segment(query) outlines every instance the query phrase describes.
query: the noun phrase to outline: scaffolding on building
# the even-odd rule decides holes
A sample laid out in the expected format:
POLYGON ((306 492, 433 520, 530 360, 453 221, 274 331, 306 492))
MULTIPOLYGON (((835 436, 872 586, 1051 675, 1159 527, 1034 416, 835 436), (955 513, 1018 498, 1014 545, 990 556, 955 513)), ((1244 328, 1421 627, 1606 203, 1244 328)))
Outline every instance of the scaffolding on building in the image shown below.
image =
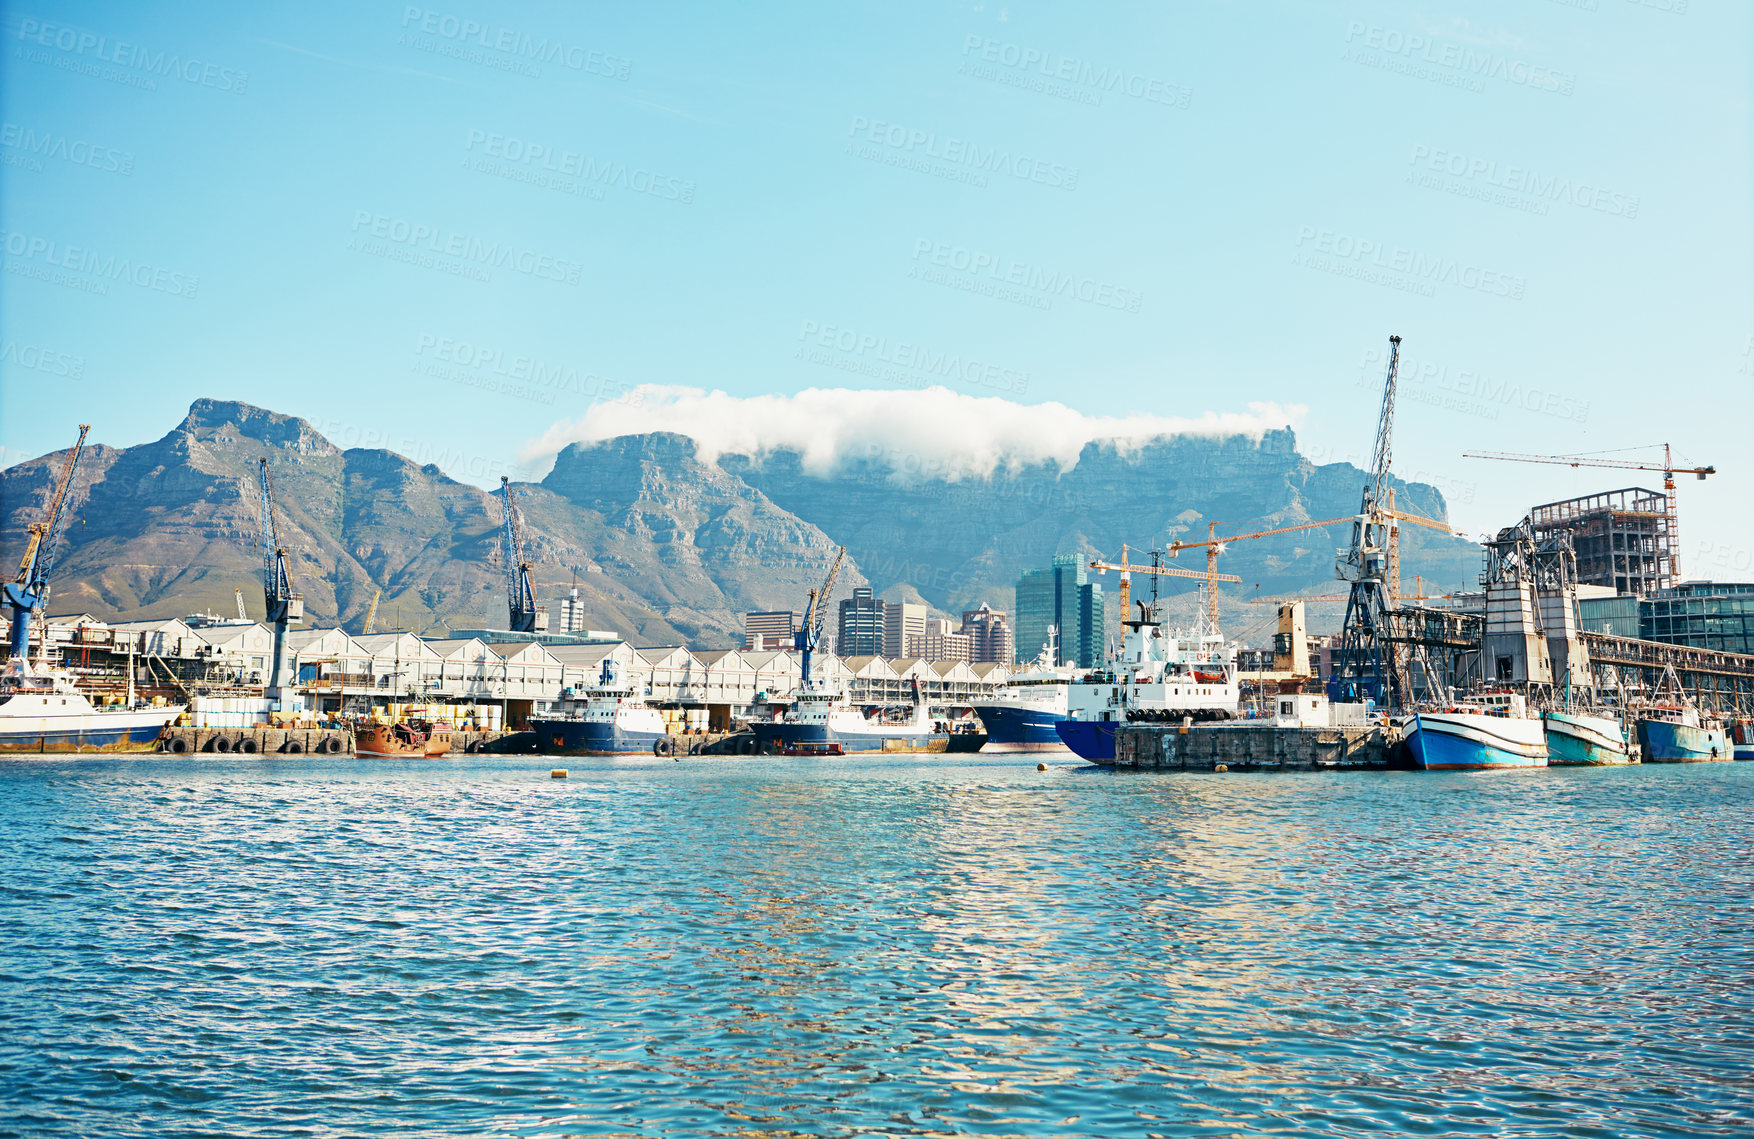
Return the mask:
POLYGON ((1535 540, 1542 543, 1568 533, 1577 562, 1577 581, 1582 584, 1613 588, 1618 594, 1646 596, 1674 585, 1674 517, 1669 496, 1663 491, 1632 487, 1534 506, 1529 515, 1535 540))

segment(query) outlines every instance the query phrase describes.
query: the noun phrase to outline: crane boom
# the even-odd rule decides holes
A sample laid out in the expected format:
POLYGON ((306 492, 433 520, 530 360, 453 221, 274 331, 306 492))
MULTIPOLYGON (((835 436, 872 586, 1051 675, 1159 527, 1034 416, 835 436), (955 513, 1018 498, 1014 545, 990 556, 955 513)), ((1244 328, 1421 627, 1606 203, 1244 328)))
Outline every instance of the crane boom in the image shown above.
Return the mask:
POLYGON ((382 591, 379 589, 374 592, 374 596, 369 606, 364 622, 361 635, 370 635, 373 631, 382 591))
POLYGON ((29 626, 32 616, 46 602, 49 595, 49 581, 68 519, 67 504, 90 425, 82 423, 75 443, 65 458, 42 520, 30 526, 26 547, 15 579, 4 587, 5 600, 12 609, 10 652, 12 658, 28 661, 29 652, 29 626))
POLYGON ((794 646, 800 655, 800 684, 806 691, 812 687, 811 662, 824 628, 829 598, 845 555, 845 547, 840 547, 821 587, 810 589, 803 621, 794 636, 794 646))
MULTIPOLYGON (((1113 570, 1128 573, 1139 573, 1205 580, 1209 577, 1206 572, 1185 570, 1174 567, 1142 565, 1123 562, 1116 563, 1098 560, 1094 560, 1089 563, 1089 568, 1105 571, 1113 570)), ((1217 579, 1224 582, 1240 583, 1242 579, 1234 575, 1220 574, 1217 579)))

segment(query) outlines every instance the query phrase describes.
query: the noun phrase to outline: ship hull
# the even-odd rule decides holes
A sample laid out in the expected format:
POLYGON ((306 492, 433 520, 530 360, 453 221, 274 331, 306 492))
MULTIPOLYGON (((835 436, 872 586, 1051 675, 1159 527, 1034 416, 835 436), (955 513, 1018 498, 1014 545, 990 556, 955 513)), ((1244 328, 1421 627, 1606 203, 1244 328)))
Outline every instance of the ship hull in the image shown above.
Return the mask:
POLYGON ((1056 732, 1063 744, 1082 759, 1099 764, 1112 764, 1115 759, 1115 733, 1118 723, 1114 721, 1087 721, 1068 719, 1055 724, 1056 732))
POLYGON ((1062 714, 1039 708, 1014 707, 988 704, 977 707, 976 712, 986 730, 987 742, 994 750, 1017 751, 1064 751, 1066 747, 1055 726, 1067 718, 1062 714))
POLYGON ((1405 747, 1414 768, 1432 771, 1472 771, 1545 767, 1548 763, 1548 751, 1541 720, 1491 716, 1468 713, 1419 713, 1413 717, 1413 730, 1406 736, 1405 747))
POLYGON ((1634 761, 1624 741, 1624 734, 1619 722, 1609 718, 1548 711, 1544 717, 1549 766, 1599 766, 1628 764, 1634 761))
POLYGON ((1729 743, 1733 760, 1738 761, 1754 761, 1754 725, 1743 722, 1733 726, 1729 733, 1729 743))
POLYGON ((669 739, 666 732, 629 729, 612 723, 532 718, 531 727, 537 738, 539 750, 544 754, 611 755, 653 754, 657 741, 669 739))
POLYGON ((1731 754, 1724 729, 1709 729, 1660 720, 1641 719, 1637 723, 1637 734, 1643 761, 1649 763, 1723 762, 1730 760, 1731 754))
POLYGON ((0 753, 27 753, 138 750, 148 748, 158 739, 165 724, 181 712, 178 710, 160 718, 155 712, 150 718, 141 718, 131 713, 107 714, 128 717, 128 723, 105 722, 70 724, 7 725, 0 729, 0 753))
POLYGON ((858 732, 840 730, 821 724, 797 724, 782 722, 760 725, 755 732, 763 751, 777 753, 787 749, 824 753, 832 745, 839 745, 842 754, 862 754, 892 752, 940 753, 951 749, 953 737, 947 733, 924 731, 911 727, 894 732, 880 731, 858 732))

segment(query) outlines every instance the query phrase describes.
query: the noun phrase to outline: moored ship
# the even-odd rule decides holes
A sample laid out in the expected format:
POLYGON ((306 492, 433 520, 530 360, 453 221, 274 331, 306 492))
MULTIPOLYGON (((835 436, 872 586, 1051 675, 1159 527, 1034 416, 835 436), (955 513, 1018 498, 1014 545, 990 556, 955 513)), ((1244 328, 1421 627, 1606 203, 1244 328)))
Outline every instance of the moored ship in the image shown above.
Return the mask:
POLYGON ((1066 747, 1055 727, 1067 717, 1068 687, 1076 669, 1055 663, 1056 630, 1050 627, 1049 639, 1036 659, 1028 668, 1014 674, 989 697, 973 705, 986 732, 988 744, 996 751, 1063 751, 1066 747))
POLYGON ((1149 618, 1142 602, 1140 618, 1122 622, 1128 629, 1119 654, 1107 669, 1094 670, 1077 678, 1069 685, 1067 718, 1054 725, 1058 736, 1075 754, 1096 764, 1115 762, 1115 730, 1128 721, 1227 720, 1235 717, 1239 697, 1234 658, 1218 633, 1160 635, 1158 622, 1149 618))
POLYGON ((967 733, 952 733, 948 723, 932 715, 916 679, 913 683, 911 707, 862 707, 852 704, 843 692, 812 687, 798 689, 783 718, 750 726, 762 750, 788 755, 823 755, 883 752, 945 752, 961 741, 972 742, 980 737, 967 733))
POLYGON ((1530 712, 1521 693, 1500 692, 1486 694, 1439 710, 1415 712, 1410 721, 1404 745, 1412 766, 1419 770, 1460 771, 1545 767, 1548 763, 1548 746, 1541 716, 1530 712))
POLYGON ((156 740, 165 726, 184 712, 185 705, 98 708, 79 690, 70 674, 57 670, 34 670, 20 657, 14 657, 0 674, 0 752, 110 751, 147 746, 156 740))
POLYGON ((1641 711, 1635 727, 1643 761, 1647 763, 1727 762, 1732 755, 1725 730, 1714 722, 1703 720, 1695 709, 1685 706, 1647 708, 1641 711))
POLYGON ((1615 717, 1587 714, 1582 712, 1549 710, 1542 715, 1548 754, 1548 764, 1552 766, 1601 766, 1627 764, 1633 762, 1622 721, 1615 717))
POLYGON ((355 755, 368 758, 396 758, 441 757, 449 753, 453 745, 453 730, 450 723, 414 717, 390 723, 365 723, 355 729, 355 755))
POLYGON ((1754 722, 1742 720, 1734 723, 1728 729, 1729 739, 1733 759, 1739 761, 1754 761, 1754 722))
POLYGON ((642 694, 636 693, 632 684, 619 679, 618 670, 612 659, 605 658, 598 683, 585 689, 582 699, 563 701, 560 711, 531 719, 531 730, 536 734, 539 751, 549 754, 620 755, 639 754, 668 755, 675 749, 660 711, 647 704, 642 694))

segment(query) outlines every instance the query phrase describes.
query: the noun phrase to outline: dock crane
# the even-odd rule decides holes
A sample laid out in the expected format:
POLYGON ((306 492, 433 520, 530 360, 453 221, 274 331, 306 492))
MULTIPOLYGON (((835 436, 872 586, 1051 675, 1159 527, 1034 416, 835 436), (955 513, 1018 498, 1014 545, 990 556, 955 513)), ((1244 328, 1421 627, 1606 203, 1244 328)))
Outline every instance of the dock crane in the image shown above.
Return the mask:
POLYGON ((239 621, 248 621, 247 610, 241 589, 234 588, 234 594, 236 602, 237 614, 239 621))
POLYGON ((846 552, 844 547, 840 547, 821 587, 809 590, 807 605, 800 627, 794 638, 794 645, 800 656, 800 686, 807 691, 812 688, 811 660, 824 630, 830 597, 846 552))
POLYGON ((291 623, 303 621, 303 597, 291 588, 287 566, 286 547, 280 543, 275 526, 273 487, 268 458, 259 459, 259 487, 260 509, 259 539, 263 562, 263 577, 266 619, 274 628, 271 667, 265 694, 279 711, 297 714, 303 711, 302 702, 292 685, 293 673, 291 649, 287 636, 291 623))
POLYGON ((1493 452, 1466 452, 1462 457, 1484 459, 1563 465, 1575 468, 1593 468, 1658 471, 1664 474, 1664 487, 1668 504, 1668 534, 1670 549, 1671 579, 1678 584, 1681 579, 1679 568, 1678 503, 1674 475, 1691 474, 1701 481, 1716 472, 1715 466, 1691 467, 1678 466, 1674 463, 1671 445, 1664 443, 1662 465, 1605 459, 1592 456, 1556 456, 1493 452))
POLYGON ((1328 698, 1333 702, 1372 699, 1391 709, 1399 696, 1398 671, 1389 621, 1389 588, 1394 575, 1391 535, 1392 490, 1390 484, 1391 444, 1401 336, 1391 334, 1389 358, 1375 441, 1370 482, 1363 489, 1360 510, 1354 521, 1351 545, 1336 556, 1336 576, 1350 585, 1339 645, 1329 680, 1328 698))
POLYGON ((502 554, 506 566, 510 629, 514 632, 541 632, 547 629, 547 609, 536 605, 524 550, 524 536, 509 477, 502 475, 502 554))
POLYGON ((25 551, 14 580, 5 584, 3 592, 6 603, 11 610, 10 658, 28 665, 31 622, 49 597, 49 581, 68 519, 68 498, 90 425, 81 424, 75 446, 68 452, 41 521, 31 524, 25 551))
POLYGON ((374 596, 368 608, 363 624, 361 636, 370 635, 373 631, 374 626, 382 591, 379 589, 374 592, 374 596))

